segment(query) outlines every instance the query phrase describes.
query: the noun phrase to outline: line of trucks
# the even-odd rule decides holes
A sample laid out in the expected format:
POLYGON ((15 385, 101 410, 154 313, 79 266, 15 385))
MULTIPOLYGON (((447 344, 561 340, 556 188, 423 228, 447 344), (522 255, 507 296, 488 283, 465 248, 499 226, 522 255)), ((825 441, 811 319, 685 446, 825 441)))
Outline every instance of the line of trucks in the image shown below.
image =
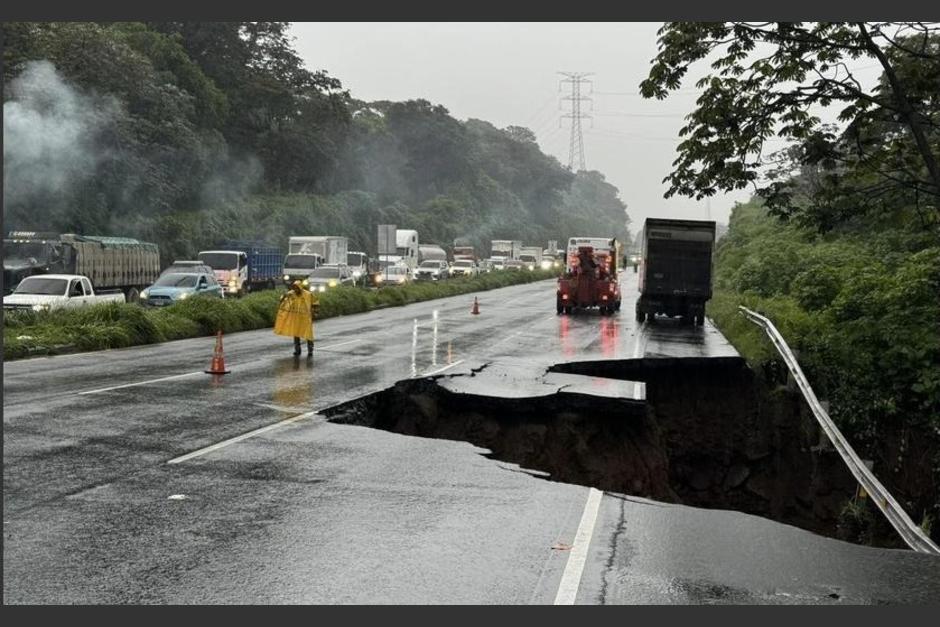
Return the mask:
POLYGON ((417 230, 397 230, 397 254, 375 258, 363 252, 349 250, 348 238, 341 236, 290 236, 286 256, 281 248, 251 241, 227 240, 212 249, 199 252, 194 260, 177 260, 161 271, 159 250, 155 244, 127 238, 25 231, 12 231, 4 241, 3 305, 5 309, 40 309, 116 301, 164 305, 196 293, 233 297, 301 279, 312 289, 323 291, 337 285, 361 282, 377 285, 390 276, 395 283, 415 279, 437 280, 454 276, 472 276, 521 258, 538 262, 542 254, 525 256, 519 241, 494 241, 497 252, 492 261, 478 259, 472 247, 454 246, 452 263, 443 247, 419 243, 417 230))
MULTIPOLYGON (((364 252, 348 251, 348 238, 341 236, 290 236, 286 257, 281 249, 256 242, 230 240, 213 249, 199 252, 196 260, 176 262, 161 272, 157 245, 128 238, 12 231, 4 241, 4 294, 17 287, 16 292, 4 297, 4 309, 41 309, 111 301, 146 302, 169 272, 193 281, 165 291, 183 296, 202 291, 209 295, 236 296, 300 279, 318 291, 368 278, 374 285, 418 279, 435 280, 493 270, 564 267, 556 288, 556 310, 559 315, 595 308, 604 316, 620 310, 622 299, 619 274, 625 264, 621 245, 616 239, 601 237, 571 237, 564 252, 552 241, 547 249, 524 245, 518 240, 492 240, 490 259, 479 259, 473 247, 454 245, 451 262, 442 246, 419 243, 417 230, 396 230, 396 252, 371 259, 364 252)), ((648 218, 644 226, 641 249, 631 257, 639 279, 636 318, 640 323, 659 315, 678 317, 689 323, 704 325, 705 302, 712 296, 712 256, 715 240, 715 222, 648 218)), ((164 297, 160 305, 173 302, 173 297, 164 297)))

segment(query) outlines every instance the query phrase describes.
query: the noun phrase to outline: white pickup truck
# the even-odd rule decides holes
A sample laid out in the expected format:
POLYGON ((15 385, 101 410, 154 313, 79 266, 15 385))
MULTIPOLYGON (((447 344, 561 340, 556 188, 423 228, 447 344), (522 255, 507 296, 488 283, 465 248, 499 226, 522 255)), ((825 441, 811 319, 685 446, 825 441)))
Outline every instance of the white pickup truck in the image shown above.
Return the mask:
POLYGON ((125 296, 121 290, 111 290, 103 292, 95 292, 89 279, 81 275, 46 274, 30 276, 22 280, 13 293, 3 297, 3 309, 8 310, 20 310, 29 309, 40 311, 62 307, 78 307, 107 302, 125 302, 125 296))

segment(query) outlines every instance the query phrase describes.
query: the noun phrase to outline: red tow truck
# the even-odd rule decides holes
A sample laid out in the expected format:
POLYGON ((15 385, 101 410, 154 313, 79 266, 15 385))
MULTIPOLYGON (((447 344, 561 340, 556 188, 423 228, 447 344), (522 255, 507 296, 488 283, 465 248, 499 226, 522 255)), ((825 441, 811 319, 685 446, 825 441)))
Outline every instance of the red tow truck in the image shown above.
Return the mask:
POLYGON ((609 315, 621 308, 621 292, 618 277, 619 246, 616 240, 612 238, 609 249, 597 249, 589 245, 578 245, 576 256, 569 254, 569 265, 565 273, 558 280, 556 303, 557 314, 570 314, 577 309, 599 308, 601 315, 609 315))

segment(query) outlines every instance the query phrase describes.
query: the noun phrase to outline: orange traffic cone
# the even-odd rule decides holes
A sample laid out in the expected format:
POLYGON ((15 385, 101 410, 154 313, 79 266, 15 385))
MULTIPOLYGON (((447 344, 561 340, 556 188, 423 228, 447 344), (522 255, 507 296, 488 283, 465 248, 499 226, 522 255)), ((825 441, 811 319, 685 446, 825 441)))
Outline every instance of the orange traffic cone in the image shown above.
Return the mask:
POLYGON ((215 347, 210 369, 204 371, 209 374, 220 375, 229 373, 231 371, 225 368, 222 339, 222 331, 218 330, 215 347))
POLYGON ((479 305, 477 297, 475 297, 471 313, 475 315, 480 314, 479 307, 479 305))

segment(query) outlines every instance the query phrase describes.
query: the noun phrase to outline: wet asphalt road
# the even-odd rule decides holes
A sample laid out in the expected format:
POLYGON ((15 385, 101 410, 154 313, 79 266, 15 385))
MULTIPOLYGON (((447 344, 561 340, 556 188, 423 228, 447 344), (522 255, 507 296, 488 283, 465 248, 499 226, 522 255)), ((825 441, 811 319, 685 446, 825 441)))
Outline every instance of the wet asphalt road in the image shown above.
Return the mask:
POLYGON ((4 365, 4 601, 12 603, 551 603, 577 572, 568 561, 583 545, 583 576, 574 582, 576 603, 894 603, 940 601, 940 560, 907 552, 857 547, 749 515, 661 504, 607 492, 600 500, 596 520, 576 544, 589 488, 546 481, 523 469, 482 456, 486 451, 463 442, 424 439, 328 422, 316 411, 383 388, 400 379, 432 373, 459 374, 482 362, 530 358, 535 362, 651 356, 730 356, 736 353, 713 327, 681 328, 667 322, 636 329, 630 289, 618 316, 555 316, 552 281, 480 293, 481 316, 469 315, 472 297, 463 296, 318 322, 314 361, 291 357, 291 342, 266 330, 226 336, 225 355, 232 373, 219 379, 206 374, 214 339, 200 338, 156 346, 11 362, 4 365))

